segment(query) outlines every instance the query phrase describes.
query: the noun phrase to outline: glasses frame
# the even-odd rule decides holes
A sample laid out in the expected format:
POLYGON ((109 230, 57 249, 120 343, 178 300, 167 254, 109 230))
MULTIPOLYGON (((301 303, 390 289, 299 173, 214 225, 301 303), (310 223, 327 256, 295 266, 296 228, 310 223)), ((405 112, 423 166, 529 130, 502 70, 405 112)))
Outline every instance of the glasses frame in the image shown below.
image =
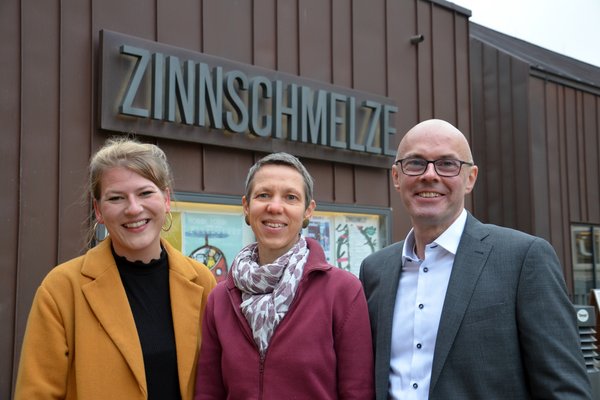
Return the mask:
POLYGON ((394 161, 394 166, 400 164, 400 169, 402 173, 408 176, 419 176, 423 175, 427 171, 429 164, 433 164, 435 173, 442 177, 453 177, 457 176, 461 173, 463 165, 474 166, 474 163, 450 158, 445 158, 433 160, 429 160, 419 157, 409 157, 401 159, 394 161), (435 163, 439 161, 455 161, 460 163, 457 173, 452 175, 447 175, 449 174, 439 172, 435 163), (410 160, 414 160, 412 159, 423 160, 426 164, 424 170, 420 173, 407 173, 404 169, 403 161, 410 160))

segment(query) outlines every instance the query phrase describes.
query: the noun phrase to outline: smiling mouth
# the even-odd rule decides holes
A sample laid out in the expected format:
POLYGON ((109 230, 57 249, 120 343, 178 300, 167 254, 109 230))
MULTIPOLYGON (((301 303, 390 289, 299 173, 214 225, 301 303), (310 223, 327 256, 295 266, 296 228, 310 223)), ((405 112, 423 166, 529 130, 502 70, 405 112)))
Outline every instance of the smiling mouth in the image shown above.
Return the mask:
POLYGON ((287 225, 283 223, 267 222, 262 223, 268 227, 273 228, 281 228, 286 226, 287 225))
POLYGON ((146 219, 142 220, 126 224, 122 225, 125 227, 131 229, 138 228, 148 223, 149 221, 149 219, 146 219))
POLYGON ((432 198, 439 197, 443 196, 439 193, 433 192, 421 192, 417 194, 417 196, 425 198, 432 198))

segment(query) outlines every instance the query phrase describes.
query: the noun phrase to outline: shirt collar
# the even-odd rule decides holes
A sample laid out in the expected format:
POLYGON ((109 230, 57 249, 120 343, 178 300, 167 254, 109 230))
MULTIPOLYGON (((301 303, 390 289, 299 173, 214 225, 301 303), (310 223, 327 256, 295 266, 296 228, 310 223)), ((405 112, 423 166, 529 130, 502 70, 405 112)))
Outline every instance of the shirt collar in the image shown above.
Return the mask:
MULTIPOLYGON (((455 255, 466 223, 467 213, 464 208, 461 213, 455 221, 437 238, 432 242, 444 248, 447 251, 455 255)), ((405 240, 402 252, 402 258, 403 266, 407 259, 413 261, 418 259, 418 258, 414 251, 415 245, 414 233, 412 227, 405 240)))

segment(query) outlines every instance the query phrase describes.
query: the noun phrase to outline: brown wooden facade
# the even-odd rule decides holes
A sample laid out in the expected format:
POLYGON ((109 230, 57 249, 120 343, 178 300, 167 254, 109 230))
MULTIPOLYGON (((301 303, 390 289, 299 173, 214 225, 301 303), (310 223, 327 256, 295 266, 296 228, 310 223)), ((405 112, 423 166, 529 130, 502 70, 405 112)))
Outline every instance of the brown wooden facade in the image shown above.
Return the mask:
MULTIPOLYGON (((393 123, 400 134, 420 120, 433 117, 448 119, 470 137, 469 48, 469 11, 442 0, 384 0, 358 1, 287 0, 283 1, 191 0, 146 1, 94 0, 85 2, 69 0, 60 2, 3 2, 0 14, 2 59, 0 76, 1 164, 0 175, 3 188, 0 203, 0 217, 3 223, 1 246, 0 313, 0 371, 0 398, 10 398, 20 351, 20 346, 32 297, 43 276, 54 266, 83 252, 83 234, 91 208, 89 200, 84 197, 87 159, 112 133, 98 129, 99 31, 105 29, 295 75, 390 98, 399 106, 393 123), (412 43, 412 37, 423 35, 422 42, 412 43)), ((240 196, 248 167, 262 154, 253 151, 164 139, 144 138, 164 148, 173 166, 176 191, 240 196)), ((350 158, 339 163, 302 157, 316 180, 316 201, 334 204, 393 208, 392 240, 405 236, 409 223, 390 185, 389 168, 366 167, 350 158)))
MULTIPOLYGON (((55 265, 82 253, 91 208, 89 199, 84 196, 88 157, 113 133, 99 128, 100 31, 104 29, 128 35, 392 99, 399 109, 393 121, 399 137, 416 122, 433 117, 445 119, 458 126, 470 139, 480 174, 472 197, 467 200, 467 207, 482 221, 509 226, 547 238, 554 246, 563 264, 569 292, 573 289, 570 228, 573 223, 600 224, 600 70, 469 23, 470 12, 444 0, 343 0, 267 0, 263 1, 205 0, 134 1, 96 0, 85 2, 70 0, 59 2, 4 2, 0 8, 2 61, 0 65, 1 177, 0 217, 3 221, 0 269, 0 353, 8 356, 0 358, 0 398, 10 398, 27 316, 33 295, 44 275, 55 265)), ((391 240, 403 239, 410 224, 390 183, 389 163, 380 156, 345 154, 347 159, 328 160, 323 149, 315 148, 315 157, 302 153, 300 157, 315 178, 316 202, 347 207, 377 207, 392 210, 391 240)), ((211 195, 240 196, 248 168, 264 151, 143 136, 142 140, 154 142, 166 151, 174 171, 176 191, 211 195)))
POLYGON ((571 230, 573 223, 600 224, 600 111, 600 68, 552 52, 475 24, 470 24, 471 47, 472 129, 472 147, 480 172, 473 198, 473 211, 476 216, 488 222, 512 227, 543 237, 552 243, 563 265, 568 289, 573 290, 573 268, 571 230))

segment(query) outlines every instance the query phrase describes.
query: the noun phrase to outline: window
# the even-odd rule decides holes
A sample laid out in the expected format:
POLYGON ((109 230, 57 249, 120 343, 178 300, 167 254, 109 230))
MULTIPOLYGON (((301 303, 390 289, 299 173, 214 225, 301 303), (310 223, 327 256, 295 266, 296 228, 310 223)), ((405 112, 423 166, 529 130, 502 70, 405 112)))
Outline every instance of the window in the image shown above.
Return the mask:
POLYGON ((580 224, 576 224, 571 226, 571 245, 573 261, 574 303, 584 305, 589 304, 589 296, 591 289, 600 288, 600 226, 580 224))

